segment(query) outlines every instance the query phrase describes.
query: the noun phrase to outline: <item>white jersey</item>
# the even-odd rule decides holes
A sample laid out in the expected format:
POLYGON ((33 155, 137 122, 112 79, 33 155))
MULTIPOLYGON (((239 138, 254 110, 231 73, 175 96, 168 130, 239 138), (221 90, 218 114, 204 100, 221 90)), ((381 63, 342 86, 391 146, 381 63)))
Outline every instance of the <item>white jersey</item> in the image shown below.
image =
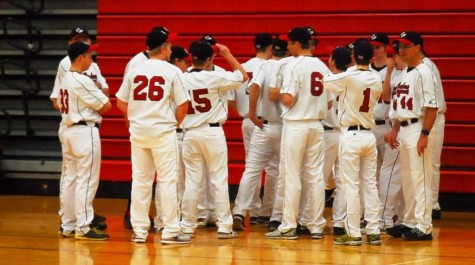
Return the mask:
MULTIPOLYGON (((214 71, 225 72, 227 71, 223 68, 217 65, 213 65, 213 69, 210 71, 214 71)), ((188 72, 192 70, 193 68, 193 66, 191 66, 187 68, 187 70, 188 72)))
POLYGON ((289 107, 284 107, 282 117, 286 120, 312 120, 325 119, 327 116, 328 106, 328 102, 333 99, 330 94, 324 91, 322 80, 323 76, 327 75, 331 72, 326 65, 316 57, 304 56, 300 56, 289 62, 285 69, 283 79, 283 83, 280 94, 291 94, 294 98, 294 104, 289 107))
POLYGON ((373 114, 374 107, 382 92, 382 84, 380 78, 375 74, 368 70, 357 70, 353 72, 345 72, 325 77, 324 82, 323 81, 325 90, 339 94, 339 104, 338 108, 339 112, 338 116, 342 127, 357 125, 361 125, 366 128, 375 128, 375 122, 373 114))
MULTIPOLYGON (((383 98, 379 98, 374 107, 374 116, 375 120, 383 120, 388 119, 389 116, 390 102, 391 101, 385 102, 381 99, 383 98)), ((387 65, 382 68, 377 68, 372 64, 371 63, 370 68, 371 71, 379 76, 381 80, 381 82, 384 82, 387 71, 387 65)))
POLYGON ((136 66, 149 59, 149 56, 146 50, 137 54, 131 59, 129 61, 126 66, 124 73, 124 78, 125 78, 128 72, 136 66))
MULTIPOLYGON (((249 96, 248 91, 249 81, 242 84, 238 90, 234 91, 234 95, 229 98, 231 100, 235 100, 238 113, 241 117, 247 118, 249 110, 249 96)), ((259 68, 267 60, 255 57, 242 64, 242 66, 248 74, 249 80, 251 80, 253 76, 253 72, 259 68)))
MULTIPOLYGON (((54 84, 53 90, 50 96, 51 99, 55 99, 59 97, 60 84, 63 78, 67 71, 69 71, 71 64, 70 58, 67 56, 63 58, 59 64, 54 84)), ((93 81, 101 84, 102 88, 109 88, 109 87, 104 77, 103 77, 97 64, 93 62, 88 70, 84 71, 83 74, 90 77, 93 81)))
POLYGON ((340 123, 338 117, 338 112, 339 96, 338 96, 333 100, 332 101, 332 108, 329 109, 327 113, 327 118, 321 122, 325 125, 334 129, 339 129, 340 127, 340 123))
POLYGON ((261 118, 272 122, 277 122, 281 121, 280 114, 281 116, 281 111, 278 102, 271 101, 268 96, 270 77, 271 73, 277 65, 278 61, 273 59, 271 59, 262 64, 258 70, 253 73, 253 77, 251 81, 249 87, 253 84, 259 85, 261 92, 260 98, 258 99, 257 110, 257 116, 263 117, 261 118))
POLYGON ((56 98, 62 117, 62 124, 69 126, 82 121, 98 123, 100 124, 102 120, 101 116, 97 111, 103 107, 108 101, 108 97, 104 95, 102 91, 95 85, 91 78, 82 74, 68 70, 64 75, 60 84, 60 88, 58 92, 59 96, 56 98))
POLYGON ((295 57, 291 56, 278 60, 276 65, 271 74, 270 80, 269 87, 278 88, 282 88, 284 70, 288 63, 295 59, 295 57))
POLYGON ((442 83, 440 73, 437 67, 431 59, 427 57, 422 58, 422 62, 428 66, 432 71, 436 79, 436 92, 437 102, 439 107, 438 112, 441 113, 445 113, 447 109, 444 92, 442 83))
POLYGON ((438 104, 436 94, 436 80, 434 75, 427 65, 422 63, 413 69, 405 68, 398 76, 395 82, 395 86, 392 92, 393 104, 390 115, 396 119, 403 121, 415 118, 420 118, 425 116, 425 107, 438 108, 438 104))
POLYGON ((190 95, 190 103, 187 115, 184 120, 182 126, 185 129, 195 128, 205 124, 216 123, 224 124, 228 114, 227 95, 228 90, 234 90, 239 88, 243 80, 242 74, 237 70, 233 72, 194 70, 192 71, 184 74, 183 81, 190 95))
POLYGON ((142 148, 152 148, 160 145, 158 135, 163 132, 175 130, 177 121, 175 115, 175 106, 179 106, 189 100, 183 84, 181 70, 177 67, 165 61, 154 59, 149 59, 131 69, 124 80, 116 96, 120 100, 128 103, 127 115, 130 125, 129 129, 131 142, 142 148))
POLYGON ((348 67, 346 71, 347 72, 353 72, 357 70, 357 66, 355 65, 348 67))

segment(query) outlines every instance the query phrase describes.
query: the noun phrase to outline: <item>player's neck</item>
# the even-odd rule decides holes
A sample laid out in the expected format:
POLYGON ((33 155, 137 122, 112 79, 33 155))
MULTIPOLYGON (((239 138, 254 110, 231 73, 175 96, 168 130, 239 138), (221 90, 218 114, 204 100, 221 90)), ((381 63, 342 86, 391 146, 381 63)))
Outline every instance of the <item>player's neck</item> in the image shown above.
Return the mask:
POLYGON ((261 53, 257 53, 255 57, 257 58, 266 60, 270 58, 269 57, 265 52, 259 52, 261 53))
POLYGON ((357 64, 356 66, 357 70, 369 70, 369 65, 359 65, 357 64))
POLYGON ((420 54, 418 54, 412 58, 409 58, 407 61, 407 65, 409 68, 413 68, 418 66, 418 65, 422 63, 422 55, 420 54))
POLYGON ((84 67, 80 67, 82 66, 76 64, 72 64, 69 70, 69 71, 74 72, 82 73, 88 69, 81 69, 84 67))
POLYGON ((312 51, 309 49, 303 49, 297 52, 297 56, 313 56, 312 51))

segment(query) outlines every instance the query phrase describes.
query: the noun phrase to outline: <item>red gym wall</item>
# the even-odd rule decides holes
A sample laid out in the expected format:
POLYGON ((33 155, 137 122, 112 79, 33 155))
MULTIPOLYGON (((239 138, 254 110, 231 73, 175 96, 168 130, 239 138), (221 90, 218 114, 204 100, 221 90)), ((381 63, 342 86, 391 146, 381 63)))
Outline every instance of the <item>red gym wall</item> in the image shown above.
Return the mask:
MULTIPOLYGON (((130 146, 124 120, 116 108, 114 95, 120 86, 126 63, 132 56, 145 49, 145 36, 152 27, 163 25, 173 32, 179 33, 181 38, 172 44, 188 47, 190 42, 206 34, 211 34, 220 42, 228 46, 241 63, 253 56, 252 36, 262 31, 280 35, 295 26, 311 26, 318 31, 320 42, 316 52, 322 60, 327 61, 329 46, 344 45, 359 37, 369 38, 373 32, 387 32, 393 40, 401 31, 412 30, 423 34, 425 41, 425 50, 437 65, 441 73, 448 107, 446 118, 445 138, 442 160, 441 192, 475 193, 475 164, 472 160, 475 156, 475 44, 475 2, 435 0, 429 2, 412 0, 394 1, 369 0, 356 2, 351 0, 333 1, 294 1, 282 0, 266 1, 244 0, 204 0, 158 1, 98 0, 97 42, 101 45, 97 59, 102 71, 109 83, 113 110, 105 116, 101 131, 103 156, 101 179, 113 181, 131 181, 130 146)), ((238 185, 244 168, 244 153, 240 128, 241 120, 232 112, 224 128, 228 142, 230 184, 238 185)), ((215 63, 224 67, 222 58, 217 58, 215 63)))

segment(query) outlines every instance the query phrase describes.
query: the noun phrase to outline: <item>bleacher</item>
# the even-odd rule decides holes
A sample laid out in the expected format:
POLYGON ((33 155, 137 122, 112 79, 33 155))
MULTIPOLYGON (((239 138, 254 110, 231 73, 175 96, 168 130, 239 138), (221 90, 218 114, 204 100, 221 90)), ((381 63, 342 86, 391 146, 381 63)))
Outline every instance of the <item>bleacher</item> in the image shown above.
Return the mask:
MULTIPOLYGON (((278 0, 269 2, 245 0, 233 1, 210 0, 204 1, 170 1, 165 4, 151 0, 137 1, 112 1, 98 0, 97 40, 101 46, 97 60, 110 85, 112 96, 119 88, 127 61, 135 54, 145 49, 145 35, 154 26, 163 25, 180 34, 180 38, 172 44, 188 47, 189 43, 205 34, 211 34, 220 42, 228 46, 241 63, 253 56, 252 35, 261 32, 281 34, 295 26, 310 25, 318 31, 320 42, 315 53, 326 62, 328 55, 328 47, 346 44, 360 37, 368 37, 375 32, 387 32, 392 40, 404 30, 419 31, 425 38, 425 50, 437 65, 441 73, 448 106, 442 162, 441 192, 466 193, 475 193, 475 165, 472 161, 475 154, 475 99, 475 26, 475 2, 434 0, 429 3, 422 1, 383 1, 371 0, 360 2, 348 1, 307 1, 293 2, 278 0)), ((130 145, 123 119, 116 108, 106 115, 101 130, 103 149, 103 162, 101 176, 102 180, 127 181, 131 180, 130 145)), ((237 185, 244 169, 244 153, 240 128, 241 119, 233 112, 224 127, 228 143, 230 185, 237 185)), ((216 58, 215 63, 226 68, 222 58, 216 58)))

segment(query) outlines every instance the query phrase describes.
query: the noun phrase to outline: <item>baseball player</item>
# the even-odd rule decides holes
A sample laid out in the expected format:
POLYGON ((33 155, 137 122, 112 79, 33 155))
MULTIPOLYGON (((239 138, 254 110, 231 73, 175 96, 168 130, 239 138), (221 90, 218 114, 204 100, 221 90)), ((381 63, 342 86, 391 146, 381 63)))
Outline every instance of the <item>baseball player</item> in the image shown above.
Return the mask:
POLYGON ((183 47, 177 46, 173 46, 171 47, 172 53, 169 62, 174 65, 178 67, 182 72, 186 72, 188 67, 189 67, 189 61, 188 59, 189 55, 187 51, 183 47))
POLYGON ((238 89, 243 82, 247 81, 248 77, 244 69, 224 45, 216 44, 219 50, 219 54, 227 60, 233 72, 207 71, 213 59, 213 50, 208 43, 201 41, 194 41, 190 47, 194 67, 190 72, 185 74, 183 81, 188 90, 191 99, 188 114, 183 123, 185 131, 182 153, 186 171, 185 188, 182 205, 182 217, 181 226, 184 233, 193 235, 197 225, 197 207, 199 196, 200 186, 207 170, 215 200, 215 212, 217 220, 218 234, 219 239, 235 238, 237 234, 232 229, 232 218, 229 201, 227 163, 227 148, 225 135, 221 125, 227 120, 227 90, 238 89))
POLYGON ((99 184, 99 180, 101 157, 101 146, 99 132, 99 126, 102 120, 101 114, 107 112, 111 107, 108 97, 96 86, 91 78, 83 74, 92 65, 92 52, 97 49, 97 45, 91 45, 82 41, 78 41, 71 44, 67 51, 71 64, 68 71, 62 76, 57 103, 62 116, 63 133, 62 139, 64 162, 75 174, 64 174, 61 183, 61 190, 63 202, 67 202, 62 205, 62 235, 68 237, 72 236, 80 240, 107 240, 110 236, 90 227, 94 216, 94 212, 92 203, 99 184))
MULTIPOLYGON (((332 108, 329 109, 326 119, 322 121, 324 129, 324 166, 323 171, 325 179, 335 178, 335 196, 332 208, 333 235, 341 235, 345 234, 344 224, 344 220, 346 213, 346 206, 344 188, 342 184, 342 178, 340 175, 338 154, 341 132, 340 127, 340 123, 338 119, 338 96, 332 103, 332 108)), ((341 73, 346 71, 348 66, 351 62, 351 51, 345 46, 335 47, 330 55, 329 62, 329 67, 332 73, 336 74, 341 73)))
MULTIPOLYGON (((57 99, 59 98, 60 84, 66 73, 69 69, 72 63, 67 55, 61 61, 58 66, 57 74, 56 75, 53 89, 50 98, 53 104, 54 108, 59 110, 57 103, 57 99)), ((83 72, 83 74, 89 76, 94 82, 97 87, 101 89, 105 95, 108 95, 108 85, 104 77, 103 77, 97 64, 93 62, 90 67, 83 72)), ((68 45, 70 45, 77 41, 85 41, 86 43, 91 44, 91 40, 88 31, 84 28, 78 27, 72 29, 69 35, 69 40, 68 45)), ((70 177, 76 175, 75 169, 64 162, 64 156, 63 159, 61 179, 70 177)), ((105 222, 106 218, 102 216, 95 214, 92 224, 96 228, 102 230, 106 229, 107 226, 105 222)), ((62 181, 60 181, 60 209, 59 214, 62 215, 62 205, 75 203, 73 201, 64 199, 63 194, 63 188, 62 181)), ((63 146, 63 131, 66 128, 64 124, 60 123, 58 134, 60 142, 62 146, 62 153, 64 153, 63 146)), ((62 232, 62 228, 60 228, 60 232, 62 232)))
POLYGON ((437 117, 434 124, 432 132, 433 134, 432 141, 433 139, 433 152, 432 156, 433 168, 432 195, 432 218, 438 220, 442 217, 440 205, 438 199, 439 195, 440 177, 440 167, 441 163, 440 161, 444 138, 445 124, 445 113, 447 109, 443 88, 440 73, 437 67, 431 59, 427 57, 423 49, 422 48, 421 52, 423 56, 422 61, 425 64, 430 68, 435 76, 436 80, 436 93, 438 105, 439 107, 437 117))
POLYGON ((436 80, 432 71, 426 64, 422 63, 422 56, 423 38, 417 32, 407 31, 400 34, 399 42, 399 53, 408 66, 399 76, 396 80, 395 92, 391 114, 395 120, 393 128, 386 138, 393 149, 399 145, 402 169, 401 175, 402 179, 402 187, 405 200, 405 211, 402 226, 398 226, 399 231, 394 231, 391 235, 397 237, 402 235, 406 240, 415 241, 432 240, 432 219, 431 215, 432 207, 432 167, 427 165, 432 165, 432 143, 430 133, 437 115, 439 104, 437 100, 436 80), (400 133, 400 142, 396 140, 400 133))
MULTIPOLYGON (((234 93, 228 98, 231 109, 232 108, 243 118, 242 129, 243 138, 246 160, 248 155, 249 145, 254 128, 254 124, 249 118, 249 97, 248 82, 244 82, 238 90, 233 91, 234 93)), ((254 46, 256 53, 255 57, 242 64, 248 75, 252 79, 254 71, 258 71, 259 67, 272 57, 272 47, 273 39, 271 35, 267 33, 260 33, 255 35, 254 40, 254 46)), ((255 187, 254 195, 250 208, 251 224, 257 224, 259 214, 259 210, 261 206, 260 191, 260 185, 255 187)), ((239 216, 234 216, 233 227, 236 230, 244 230, 244 219, 239 216)))
POLYGON ((250 82, 249 93, 249 118, 255 125, 249 144, 245 170, 241 179, 233 213, 233 217, 235 221, 234 228, 238 230, 243 230, 243 220, 252 203, 256 189, 261 179, 262 173, 265 167, 267 173, 266 177, 265 190, 259 216, 264 221, 270 219, 272 208, 274 203, 276 180, 279 174, 278 168, 279 162, 279 150, 282 124, 280 116, 281 110, 274 102, 269 99, 268 94, 270 75, 279 59, 287 53, 287 43, 277 38, 272 43, 273 58, 266 61, 260 68, 253 72, 253 77, 250 82))
POLYGON ((373 112, 374 107, 382 92, 382 86, 381 79, 369 70, 369 63, 373 56, 374 47, 365 41, 354 44, 354 55, 357 69, 353 72, 347 72, 325 77, 323 84, 325 90, 339 94, 339 118, 342 132, 340 143, 339 157, 343 189, 346 199, 346 210, 345 227, 347 233, 334 239, 334 243, 338 245, 362 245, 360 223, 361 212, 360 199, 360 189, 364 190, 364 215, 367 222, 366 230, 367 238, 367 243, 374 245, 381 245, 379 226, 379 210, 380 204, 376 179, 377 152, 375 135, 370 130, 375 127, 373 112))
POLYGON ((156 171, 157 175, 157 184, 156 189, 160 191, 156 197, 156 201, 161 201, 161 217, 164 227, 161 238, 161 244, 185 244, 190 242, 190 237, 181 234, 179 222, 179 209, 177 193, 179 154, 176 131, 183 120, 187 110, 189 101, 183 83, 181 70, 177 67, 168 63, 171 53, 171 42, 176 38, 176 34, 171 33, 164 27, 159 27, 147 35, 147 42, 149 59, 132 68, 128 73, 116 95, 117 99, 117 107, 126 115, 130 125, 129 127, 132 155, 132 190, 131 221, 134 233, 131 241, 138 243, 145 243, 150 225, 150 221, 148 216, 152 193, 152 187, 156 171))
POLYGON ((297 58, 287 64, 283 77, 283 85, 281 91, 281 101, 285 107, 282 114, 283 122, 281 150, 281 167, 279 171, 283 182, 284 190, 283 216, 281 225, 275 231, 266 233, 265 237, 269 239, 298 239, 296 231, 302 183, 308 186, 307 199, 307 223, 301 223, 310 231, 312 239, 323 239, 323 229, 326 222, 323 216, 324 203, 323 158, 323 126, 320 120, 325 119, 331 98, 323 89, 321 78, 330 72, 326 65, 317 58, 313 57, 310 48, 311 33, 305 28, 296 26, 288 34, 288 48, 291 54, 297 58))

